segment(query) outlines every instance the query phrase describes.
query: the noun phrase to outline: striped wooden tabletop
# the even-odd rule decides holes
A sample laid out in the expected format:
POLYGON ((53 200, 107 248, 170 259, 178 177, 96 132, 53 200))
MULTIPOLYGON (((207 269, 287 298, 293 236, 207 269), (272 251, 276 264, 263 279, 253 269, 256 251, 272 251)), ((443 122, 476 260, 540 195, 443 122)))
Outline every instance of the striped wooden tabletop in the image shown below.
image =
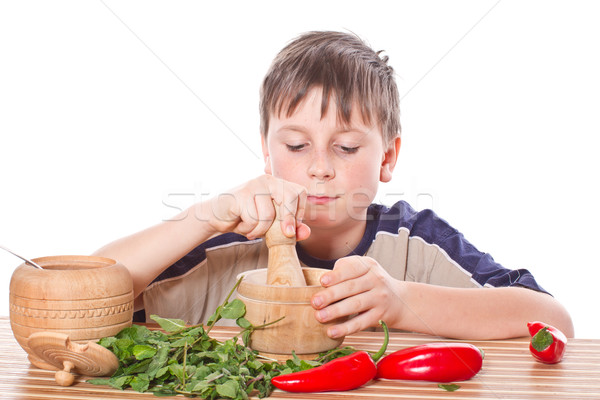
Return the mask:
MULTIPOLYGON (((484 350, 485 356, 483 367, 479 374, 468 382, 456 382, 462 387, 454 392, 447 392, 439 388, 436 383, 427 382, 375 380, 360 388, 352 391, 308 394, 292 394, 277 390, 272 394, 272 398, 335 399, 350 399, 354 400, 386 398, 407 399, 600 399, 600 339, 573 339, 569 341, 563 362, 553 365, 540 364, 532 358, 528 349, 528 338, 521 339, 489 341, 469 341, 484 350)), ((38 369, 30 365, 26 355, 13 338, 8 317, 0 317, 0 399, 69 399, 73 400, 102 399, 130 399, 157 398, 149 393, 138 393, 131 390, 121 391, 107 387, 80 382, 70 387, 59 387, 54 380, 54 372, 38 369)), ((388 352, 415 345, 444 340, 430 336, 392 332, 388 352)), ((382 342, 382 334, 378 332, 365 332, 347 337, 344 343, 363 350, 376 351, 382 342)), ((234 328, 215 327, 210 335, 218 339, 226 339, 234 335, 234 328)))

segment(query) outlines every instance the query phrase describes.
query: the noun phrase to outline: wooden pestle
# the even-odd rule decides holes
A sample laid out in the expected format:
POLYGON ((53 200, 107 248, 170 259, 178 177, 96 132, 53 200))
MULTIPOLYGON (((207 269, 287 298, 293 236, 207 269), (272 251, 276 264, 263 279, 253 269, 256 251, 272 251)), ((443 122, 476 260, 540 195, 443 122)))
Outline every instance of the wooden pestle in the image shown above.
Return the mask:
POLYGON ((265 238, 268 249, 267 285, 294 286, 306 286, 306 281, 298 259, 295 246, 297 238, 285 236, 281 229, 281 219, 278 205, 273 203, 276 210, 276 217, 271 226, 266 233, 265 238))

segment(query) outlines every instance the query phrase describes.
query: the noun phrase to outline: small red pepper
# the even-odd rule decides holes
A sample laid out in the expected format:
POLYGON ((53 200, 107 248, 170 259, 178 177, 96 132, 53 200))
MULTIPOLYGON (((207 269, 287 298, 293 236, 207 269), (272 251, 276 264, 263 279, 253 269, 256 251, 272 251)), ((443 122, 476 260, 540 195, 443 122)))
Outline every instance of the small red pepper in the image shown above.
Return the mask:
POLYGON ((483 354, 477 347, 466 343, 431 343, 403 349, 390 354, 382 359, 377 366, 378 371, 377 378, 392 379, 419 380, 439 382, 447 382, 467 380, 476 375, 481 369, 483 362, 483 354))
POLYGON ((389 339, 387 325, 382 321, 380 321, 385 333, 385 338, 384 343, 380 350, 373 356, 365 351, 358 351, 349 355, 337 358, 317 367, 307 370, 276 376, 271 379, 271 383, 278 388, 290 392, 298 392, 302 393, 311 392, 336 391, 344 391, 354 389, 361 386, 374 378, 377 372, 377 368, 375 363, 385 352, 389 339))
POLYGON ((541 362, 550 364, 557 363, 563 358, 566 348, 567 338, 559 329, 539 321, 527 323, 530 334, 532 337, 530 341, 530 351, 534 358, 535 358, 541 362))

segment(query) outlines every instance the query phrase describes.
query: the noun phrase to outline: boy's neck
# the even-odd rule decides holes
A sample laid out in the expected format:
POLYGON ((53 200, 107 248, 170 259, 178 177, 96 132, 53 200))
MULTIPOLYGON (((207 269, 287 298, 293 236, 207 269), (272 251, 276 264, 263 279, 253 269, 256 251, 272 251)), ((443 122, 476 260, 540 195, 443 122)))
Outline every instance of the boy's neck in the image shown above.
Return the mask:
POLYGON ((339 226, 332 228, 315 228, 311 227, 311 233, 310 237, 303 241, 299 242, 305 252, 312 256, 320 259, 329 260, 337 259, 345 256, 352 252, 358 245, 362 239, 366 228, 366 220, 361 222, 352 224, 349 226, 339 226))

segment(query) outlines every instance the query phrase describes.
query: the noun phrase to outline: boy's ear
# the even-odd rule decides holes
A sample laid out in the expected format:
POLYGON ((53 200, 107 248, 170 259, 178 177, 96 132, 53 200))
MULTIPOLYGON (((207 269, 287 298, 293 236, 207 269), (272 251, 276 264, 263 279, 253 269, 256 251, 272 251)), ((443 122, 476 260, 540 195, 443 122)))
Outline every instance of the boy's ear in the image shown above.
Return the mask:
POLYGON ((381 167, 380 174, 380 182, 389 182, 392 178, 392 173, 395 167, 397 161, 401 143, 401 137, 396 137, 385 152, 381 167))
POLYGON ((261 133, 261 143, 264 161, 265 163, 264 170, 265 174, 272 175, 271 162, 269 155, 268 147, 265 136, 261 133))

